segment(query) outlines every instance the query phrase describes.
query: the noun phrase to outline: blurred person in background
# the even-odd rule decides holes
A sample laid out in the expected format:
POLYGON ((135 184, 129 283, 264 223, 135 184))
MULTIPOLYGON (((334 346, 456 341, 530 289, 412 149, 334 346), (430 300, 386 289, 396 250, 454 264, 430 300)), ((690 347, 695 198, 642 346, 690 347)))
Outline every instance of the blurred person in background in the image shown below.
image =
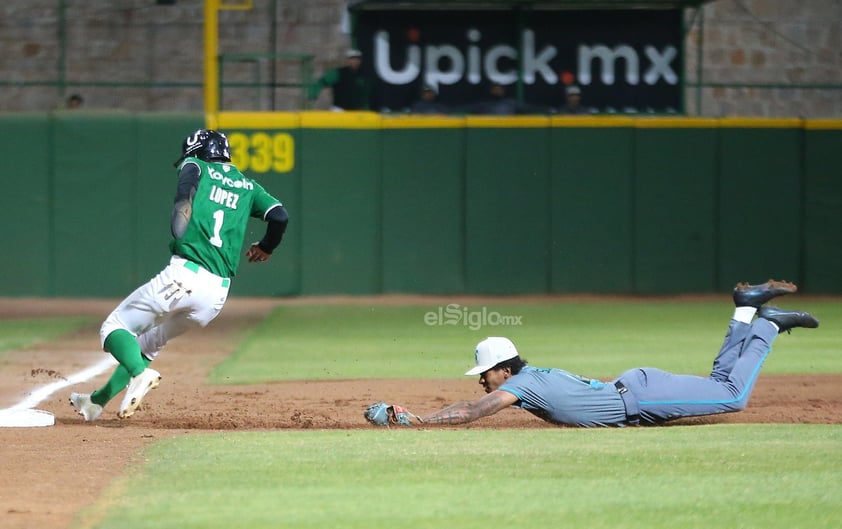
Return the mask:
POLYGON ((564 93, 564 104, 556 110, 558 114, 571 115, 580 115, 592 113, 591 109, 582 105, 582 93, 580 87, 576 85, 570 85, 565 88, 564 93))
POLYGON ((84 101, 83 97, 79 94, 73 93, 66 99, 65 106, 66 109, 77 109, 83 106, 84 101))
POLYGON ((419 94, 419 99, 412 104, 409 110, 411 113, 422 114, 446 114, 449 112, 449 108, 444 104, 437 101, 437 93, 434 87, 430 85, 423 85, 419 94))
POLYGON ((470 114, 498 115, 534 114, 544 113, 543 110, 508 96, 506 87, 498 83, 492 83, 489 88, 488 97, 483 100, 465 107, 464 111, 470 114))
POLYGON ((346 66, 329 70, 310 87, 308 96, 311 101, 315 101, 324 88, 330 87, 332 91, 332 104, 331 109, 335 111, 352 111, 369 110, 371 106, 371 81, 362 69, 362 53, 356 49, 351 49, 346 54, 346 66))

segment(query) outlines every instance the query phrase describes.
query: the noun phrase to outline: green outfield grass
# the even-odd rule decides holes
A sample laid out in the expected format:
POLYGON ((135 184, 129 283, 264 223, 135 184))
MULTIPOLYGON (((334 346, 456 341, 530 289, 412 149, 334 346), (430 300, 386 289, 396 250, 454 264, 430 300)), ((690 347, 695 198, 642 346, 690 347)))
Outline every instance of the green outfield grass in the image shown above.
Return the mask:
MULTIPOLYGON (((410 377, 455 378, 472 366, 474 345, 488 335, 502 335, 513 339, 522 355, 534 366, 565 368, 586 376, 605 377, 616 375, 631 367, 654 366, 681 373, 706 374, 721 344, 733 309, 729 296, 719 302, 640 302, 598 301, 553 303, 460 305, 458 313, 477 314, 476 320, 492 321, 491 313, 500 315, 500 321, 519 319, 518 324, 474 326, 464 318, 449 325, 438 314, 443 305, 391 306, 380 305, 360 306, 315 305, 279 307, 247 337, 241 348, 213 371, 210 382, 236 384, 291 379, 410 377)), ((842 302, 804 300, 782 298, 780 306, 812 311, 822 322, 820 330, 794 330, 792 334, 779 337, 763 373, 787 373, 842 372, 842 355, 838 354, 842 336, 842 302)))
MULTIPOLYGON (((139 454, 135 463, 75 520, 72 529, 200 528, 204 529, 317 528, 607 528, 655 529, 696 528, 830 529, 839 527, 839 498, 842 494, 842 425, 728 425, 721 424, 656 428, 496 430, 460 428, 242 432, 184 435, 156 442, 139 454)), ((474 344, 488 335, 509 335, 532 365, 562 367, 590 376, 613 376, 633 366, 651 365, 678 372, 706 374, 719 347, 733 308, 727 296, 722 302, 614 301, 468 305, 469 314, 495 313, 513 318, 505 325, 436 322, 439 305, 395 306, 283 305, 244 336, 240 348, 211 372, 210 383, 244 384, 285 379, 415 377, 457 378, 472 364, 474 344)), ((842 302, 793 298, 779 304, 813 311, 822 321, 820 330, 796 330, 780 337, 761 375, 771 373, 842 373, 842 302)), ((53 318, 19 331, 9 321, 0 324, 0 346, 18 348, 89 323, 71 318, 58 325, 53 318)))
POLYGON ((25 348, 37 343, 54 339, 87 325, 94 321, 89 317, 51 317, 49 318, 19 319, 0 320, 0 359, 5 351, 25 348))
POLYGON ((578 528, 683 529, 700 528, 828 529, 839 527, 839 498, 842 493, 842 426, 806 425, 717 425, 627 429, 451 430, 401 430, 248 432, 185 436, 160 441, 142 453, 142 463, 112 485, 94 507, 83 512, 74 527, 137 529, 380 528, 578 528))

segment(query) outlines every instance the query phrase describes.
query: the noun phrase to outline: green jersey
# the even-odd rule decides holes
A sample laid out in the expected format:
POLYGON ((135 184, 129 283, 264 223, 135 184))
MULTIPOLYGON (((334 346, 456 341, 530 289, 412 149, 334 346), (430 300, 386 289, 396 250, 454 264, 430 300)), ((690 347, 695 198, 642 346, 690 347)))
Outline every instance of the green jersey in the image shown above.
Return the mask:
POLYGON ((195 194, 192 200, 192 212, 186 229, 182 237, 173 239, 169 245, 172 253, 194 262, 220 277, 233 277, 237 270, 249 217, 263 219, 268 210, 281 206, 280 202, 254 181, 246 177, 232 164, 223 162, 208 162, 189 156, 179 166, 179 171, 185 164, 196 164, 200 170, 200 176, 195 194))

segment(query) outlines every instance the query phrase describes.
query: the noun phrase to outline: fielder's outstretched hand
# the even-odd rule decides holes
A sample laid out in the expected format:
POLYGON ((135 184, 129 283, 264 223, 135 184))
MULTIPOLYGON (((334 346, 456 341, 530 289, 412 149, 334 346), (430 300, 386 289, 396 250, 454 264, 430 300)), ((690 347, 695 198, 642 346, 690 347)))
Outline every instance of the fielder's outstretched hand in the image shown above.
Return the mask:
POLYGON ((263 262, 268 261, 271 256, 272 255, 264 251, 255 243, 250 246, 251 247, 247 250, 246 255, 248 259, 248 262, 263 262))
POLYGON ((365 419, 372 424, 380 426, 389 426, 393 425, 412 426, 411 418, 416 419, 419 423, 423 423, 422 419, 405 408, 398 405, 391 405, 384 402, 377 402, 368 406, 364 412, 365 419))

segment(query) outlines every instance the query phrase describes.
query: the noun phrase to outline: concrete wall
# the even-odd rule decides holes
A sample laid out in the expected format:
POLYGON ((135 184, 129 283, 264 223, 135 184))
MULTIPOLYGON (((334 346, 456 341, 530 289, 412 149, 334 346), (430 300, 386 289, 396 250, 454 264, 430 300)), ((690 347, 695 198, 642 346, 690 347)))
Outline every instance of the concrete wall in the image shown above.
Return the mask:
MULTIPOLYGON (((85 97, 85 107, 93 109, 123 109, 131 111, 202 111, 203 0, 176 0, 175 5, 158 5, 152 0, 4 0, 0 7, 0 111, 42 111, 61 106, 68 93, 79 92, 85 97), (62 80, 68 83, 111 83, 111 86, 64 86, 62 80), (156 83, 152 88, 137 89, 131 83, 156 83)), ((729 115, 762 116, 842 117, 842 3, 832 0, 716 0, 705 5, 701 12, 687 12, 686 68, 688 82, 714 84, 700 89, 688 85, 685 109, 691 115, 720 116, 729 115), (704 53, 697 54, 700 41, 704 53)), ((252 10, 220 12, 220 52, 227 53, 293 52, 314 55, 316 75, 341 62, 342 53, 351 44, 344 0, 253 0, 252 10)), ((301 108, 300 90, 293 88, 265 89, 225 88, 222 107, 229 110, 292 110, 301 108)), ((301 77, 297 62, 262 62, 231 66, 225 80, 244 82, 274 79, 295 82, 301 77)), ((327 107, 327 90, 315 106, 327 107)))
MULTIPOLYGON (((708 116, 744 115, 758 116, 839 117, 842 113, 842 2, 831 0, 717 0, 706 5, 691 27, 686 40, 686 69, 688 83, 700 82, 717 86, 702 88, 700 95, 694 87, 687 88, 687 113, 708 116), (699 58, 700 40, 703 53, 699 58)), ((687 14, 688 23, 694 20, 693 12, 687 14)))

